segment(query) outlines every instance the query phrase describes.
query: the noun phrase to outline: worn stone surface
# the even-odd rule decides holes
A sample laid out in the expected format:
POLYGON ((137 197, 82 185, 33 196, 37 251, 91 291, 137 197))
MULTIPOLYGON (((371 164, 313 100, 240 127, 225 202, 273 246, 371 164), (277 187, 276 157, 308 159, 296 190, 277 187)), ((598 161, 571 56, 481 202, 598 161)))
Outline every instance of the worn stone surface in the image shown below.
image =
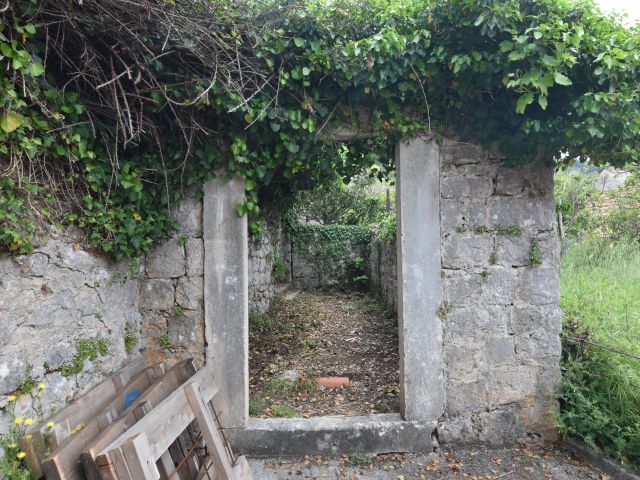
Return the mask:
MULTIPOLYGON (((124 348, 125 328, 139 336, 141 319, 138 310, 138 282, 130 276, 127 263, 114 263, 85 251, 81 246, 80 237, 71 231, 65 233, 52 229, 32 254, 17 256, 0 256, 0 317, 2 324, 0 339, 0 407, 6 403, 6 394, 14 392, 30 377, 49 386, 43 393, 42 404, 48 409, 57 409, 78 394, 86 391, 139 353, 137 347, 129 355, 124 348), (73 360, 78 344, 82 339, 99 339, 107 340, 109 353, 93 362, 86 362, 84 372, 66 378, 60 374, 60 368, 73 360)), ((32 416, 28 399, 22 398, 17 405, 17 412, 32 416)), ((4 413, 0 413, 0 430, 7 426, 4 413)))
POLYGON ((220 384, 220 392, 216 398, 220 412, 225 412, 220 419, 224 427, 244 427, 248 418, 248 252, 247 216, 237 216, 236 207, 244 198, 244 183, 239 177, 227 181, 217 178, 204 185, 204 208, 205 284, 205 336, 207 344, 206 359, 214 366, 214 374, 220 384))
POLYGON ((419 138, 407 143, 400 142, 396 147, 398 227, 398 305, 400 353, 400 410, 406 420, 427 421, 437 419, 443 414, 445 398, 442 347, 442 323, 437 314, 442 301, 441 266, 440 212, 439 208, 440 150, 436 143, 426 138, 419 138))
POLYGON ((543 434, 554 437, 552 412, 557 406, 550 395, 556 385, 560 350, 561 315, 558 307, 559 281, 558 277, 559 243, 555 230, 555 214, 553 196, 553 168, 540 162, 518 167, 505 167, 497 156, 448 141, 443 146, 441 188, 442 259, 444 349, 447 401, 439 432, 443 442, 470 442, 509 443, 518 438, 533 438, 543 434), (470 185, 459 176, 474 178, 478 185, 494 185, 494 189, 476 187, 470 196, 470 185), (532 263, 534 241, 540 249, 542 265, 532 263))
POLYGON ((396 241, 385 242, 375 238, 371 241, 369 257, 369 266, 370 290, 380 295, 387 306, 393 311, 397 311, 397 250, 396 241))
POLYGON ((290 270, 291 263, 288 244, 281 219, 277 214, 268 215, 267 220, 263 221, 263 231, 260 236, 249 239, 248 259, 249 285, 249 311, 262 314, 267 311, 275 294, 276 283, 290 282, 290 270), (285 267, 284 278, 277 279, 274 270, 276 262, 285 267))

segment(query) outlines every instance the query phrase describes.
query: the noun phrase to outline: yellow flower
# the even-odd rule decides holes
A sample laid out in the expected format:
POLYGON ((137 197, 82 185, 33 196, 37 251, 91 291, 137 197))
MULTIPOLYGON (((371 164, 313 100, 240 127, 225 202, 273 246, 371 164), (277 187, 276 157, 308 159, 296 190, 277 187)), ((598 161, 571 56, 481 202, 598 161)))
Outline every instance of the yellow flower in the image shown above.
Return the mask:
POLYGON ((33 424, 33 419, 29 418, 28 418, 24 421, 25 425, 29 426, 33 424))
POLYGON ((11 443, 7 446, 12 449, 17 448, 17 445, 15 443, 11 443))
POLYGON ((40 383, 38 386, 38 387, 39 390, 43 390, 47 388, 47 387, 44 383, 40 383))
POLYGON ((53 428, 55 425, 56 424, 52 421, 48 421, 50 422, 47 422, 47 427, 49 428, 53 428))
POLYGON ((15 456, 19 459, 21 459, 25 458, 26 454, 27 453, 20 451, 22 452, 20 452, 15 456))
POLYGON ((8 395, 7 399, 8 399, 9 402, 13 402, 17 400, 17 396, 15 395, 8 395))
POLYGON ((22 417, 16 417, 14 421, 15 421, 15 424, 19 425, 23 423, 24 422, 24 418, 22 417))
POLYGON ((134 213, 133 216, 134 220, 138 222, 140 222, 142 219, 141 215, 138 213, 134 213))

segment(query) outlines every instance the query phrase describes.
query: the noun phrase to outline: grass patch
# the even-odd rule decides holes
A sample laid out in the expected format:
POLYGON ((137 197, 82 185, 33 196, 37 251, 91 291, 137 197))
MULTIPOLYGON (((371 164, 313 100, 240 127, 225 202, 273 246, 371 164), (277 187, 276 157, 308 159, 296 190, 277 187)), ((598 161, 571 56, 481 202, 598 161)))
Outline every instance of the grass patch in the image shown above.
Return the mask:
POLYGON ((620 460, 640 464, 640 360, 621 355, 587 344, 577 342, 569 337, 578 337, 635 355, 640 356, 640 244, 632 241, 609 242, 599 239, 589 239, 570 245, 561 261, 561 307, 564 313, 563 380, 560 392, 562 411, 558 419, 559 427, 563 433, 579 437, 589 444, 620 460))
POLYGON ((293 408, 286 405, 275 405, 270 408, 271 414, 275 417, 288 418, 292 418, 296 416, 296 412, 293 408))
POLYGON ((257 416, 262 414, 264 406, 265 406, 265 402, 264 398, 260 397, 250 398, 249 403, 249 414, 253 416, 257 416))

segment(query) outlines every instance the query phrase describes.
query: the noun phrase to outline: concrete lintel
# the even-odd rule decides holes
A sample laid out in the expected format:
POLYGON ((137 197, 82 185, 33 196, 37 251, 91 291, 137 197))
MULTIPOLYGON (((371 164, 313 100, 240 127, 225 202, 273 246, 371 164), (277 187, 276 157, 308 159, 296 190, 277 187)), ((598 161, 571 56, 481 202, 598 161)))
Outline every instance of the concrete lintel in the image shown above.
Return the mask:
POLYGON ((240 454, 256 456, 303 456, 309 454, 332 455, 354 453, 373 454, 395 452, 433 452, 432 436, 437 426, 436 422, 404 422, 399 414, 377 414, 368 416, 348 417, 321 417, 309 419, 249 419, 246 429, 229 430, 228 434, 234 450, 240 454))
POLYGON ((213 401, 217 410, 224 413, 221 417, 222 426, 240 428, 245 427, 248 417, 248 241, 247 216, 238 216, 235 209, 244 198, 244 184, 242 179, 236 177, 229 180, 217 177, 204 185, 203 216, 203 229, 205 256, 204 269, 205 337, 207 343, 206 362, 213 364, 214 376, 220 387, 220 392, 213 401))
POLYGON ((409 421, 426 421, 438 419, 444 412, 444 389, 442 347, 443 337, 441 320, 438 315, 442 296, 441 273, 440 202, 440 148, 430 137, 419 137, 396 145, 397 193, 398 304, 400 349, 400 407, 403 418, 409 421))

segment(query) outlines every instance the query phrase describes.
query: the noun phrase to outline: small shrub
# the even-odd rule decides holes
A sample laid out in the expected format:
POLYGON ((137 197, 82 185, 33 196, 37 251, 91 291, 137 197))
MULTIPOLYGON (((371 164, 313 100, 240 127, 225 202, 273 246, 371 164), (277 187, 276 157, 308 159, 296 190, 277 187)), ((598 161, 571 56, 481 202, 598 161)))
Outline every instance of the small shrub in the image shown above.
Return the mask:
POLYGON ((97 338, 81 339, 76 348, 76 353, 70 362, 62 366, 61 371, 61 375, 68 377, 82 372, 86 360, 95 361, 99 356, 107 356, 109 349, 109 345, 107 340, 96 337, 97 338))
POLYGON ((128 325, 125 327, 124 338, 124 345, 126 353, 130 355, 133 351, 138 342, 138 338, 132 326, 128 325))
POLYGON ((173 346, 169 339, 168 334, 164 333, 165 334, 162 334, 159 340, 159 345, 161 349, 168 352, 168 351, 172 350, 173 346))
POLYGON ((542 254, 540 246, 538 240, 534 239, 531 244, 530 257, 530 264, 533 266, 538 266, 542 264, 542 254))
POLYGON ((265 402, 264 398, 260 397, 256 397, 258 398, 250 398, 249 403, 249 414, 253 416, 256 416, 262 414, 265 403, 265 402))

